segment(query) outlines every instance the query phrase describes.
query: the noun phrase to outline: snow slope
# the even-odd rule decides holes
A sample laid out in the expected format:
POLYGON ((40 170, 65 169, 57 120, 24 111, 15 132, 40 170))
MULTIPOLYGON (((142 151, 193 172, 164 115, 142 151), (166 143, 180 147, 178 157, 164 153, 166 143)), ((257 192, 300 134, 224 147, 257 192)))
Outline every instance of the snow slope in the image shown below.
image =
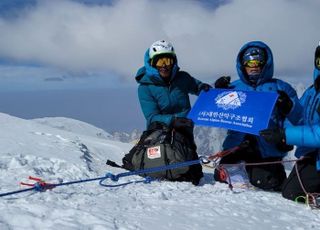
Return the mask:
MULTIPOLYGON (((255 190, 248 190, 236 193, 231 192, 226 185, 214 182, 212 178, 212 170, 205 168, 205 177, 201 185, 197 187, 185 182, 153 182, 149 184, 132 184, 124 187, 110 188, 99 186, 98 182, 91 182, 55 188, 51 191, 41 192, 28 192, 0 198, 0 229, 131 229, 233 229, 297 229, 320 229, 320 210, 312 210, 306 206, 283 199, 280 194, 255 190)), ((26 181, 28 175, 40 177, 49 182, 64 182, 103 176, 108 172, 116 174, 125 171, 121 169, 111 168, 105 165, 106 159, 110 159, 120 162, 123 155, 131 148, 132 144, 118 142, 96 136, 93 127, 87 133, 76 129, 84 124, 80 121, 78 127, 73 120, 72 131, 68 128, 58 128, 49 120, 38 121, 21 119, 0 113, 0 193, 25 188, 19 186, 19 181, 26 181)), ((120 183, 140 177, 129 178, 120 178, 120 183)), ((67 127, 69 123, 66 118, 61 121, 67 127)))
POLYGON ((84 122, 69 118, 61 117, 44 117, 46 118, 41 118, 33 119, 33 121, 55 128, 71 132, 82 135, 86 135, 108 139, 112 139, 112 135, 106 132, 105 131, 94 126, 84 122))

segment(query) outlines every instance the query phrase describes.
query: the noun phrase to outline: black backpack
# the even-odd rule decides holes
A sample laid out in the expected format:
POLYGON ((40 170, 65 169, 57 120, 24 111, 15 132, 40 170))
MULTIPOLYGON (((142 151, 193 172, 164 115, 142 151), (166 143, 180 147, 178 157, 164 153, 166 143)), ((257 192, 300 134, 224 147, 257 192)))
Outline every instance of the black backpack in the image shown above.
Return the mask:
MULTIPOLYGON (((154 122, 150 126, 148 130, 144 131, 138 143, 122 158, 123 165, 122 167, 131 171, 139 170, 163 166, 171 164, 199 159, 196 152, 196 148, 193 141, 190 137, 190 135, 186 135, 181 132, 178 132, 162 123, 158 122, 154 122)), ((199 181, 203 175, 202 171, 202 167, 199 163, 194 165, 188 166, 141 175, 142 176, 149 176, 155 178, 164 179, 172 181, 189 181, 196 185, 200 182, 199 181)))

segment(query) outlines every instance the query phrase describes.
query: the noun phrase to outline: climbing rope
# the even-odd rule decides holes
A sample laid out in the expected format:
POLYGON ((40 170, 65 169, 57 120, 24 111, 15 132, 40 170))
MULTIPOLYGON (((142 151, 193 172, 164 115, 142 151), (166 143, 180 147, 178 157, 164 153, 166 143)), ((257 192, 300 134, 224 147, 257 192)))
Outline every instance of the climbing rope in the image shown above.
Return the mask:
POLYGON ((205 166, 216 170, 216 172, 220 179, 228 184, 231 191, 233 191, 233 186, 230 174, 228 170, 228 167, 243 165, 244 166, 258 166, 263 165, 280 164, 300 161, 302 159, 292 160, 280 160, 276 161, 260 162, 249 163, 245 162, 235 163, 220 163, 221 158, 225 157, 235 152, 247 147, 249 142, 243 142, 243 143, 239 145, 229 149, 211 155, 207 158, 209 162, 203 165, 205 166))
POLYGON ((49 189, 50 190, 57 187, 89 182, 99 180, 99 185, 106 187, 115 187, 124 186, 133 183, 138 183, 142 182, 145 183, 149 183, 155 179, 147 176, 143 180, 126 182, 121 184, 111 185, 113 184, 107 184, 104 182, 108 179, 116 183, 121 177, 126 177, 136 175, 141 175, 148 174, 161 171, 169 170, 193 165, 202 163, 202 159, 200 157, 198 160, 194 160, 190 161, 176 163, 163 166, 145 169, 127 172, 121 173, 115 175, 111 173, 107 173, 106 176, 87 179, 82 179, 68 182, 58 183, 47 183, 43 180, 39 178, 29 177, 30 181, 31 180, 37 181, 33 184, 25 183, 20 183, 23 185, 29 186, 32 188, 23 189, 10 192, 2 193, 1 192, 0 197, 12 195, 29 191, 43 192, 49 189))
MULTIPOLYGON (((294 200, 297 202, 298 202, 304 199, 304 203, 305 203, 311 208, 320 208, 320 194, 318 193, 311 193, 307 192, 300 176, 300 174, 298 168, 298 164, 296 163, 294 167, 295 167, 296 174, 300 185, 305 195, 305 197, 303 196, 299 196, 294 200)), ((301 158, 302 161, 305 158, 301 158)))
MULTIPOLYGON (((253 165, 260 165, 275 164, 291 162, 297 162, 303 159, 291 160, 287 160, 267 162, 251 163, 247 163, 243 162, 235 164, 219 164, 219 160, 224 157, 240 149, 240 145, 235 147, 224 151, 222 151, 208 157, 200 157, 199 159, 190 161, 176 163, 168 165, 133 171, 126 172, 117 174, 108 173, 104 176, 100 177, 86 179, 82 179, 73 181, 58 183, 48 183, 43 180, 39 178, 29 176, 31 177, 27 178, 36 182, 34 183, 26 183, 22 182, 19 184, 26 186, 30 186, 30 188, 13 191, 10 192, 0 193, 0 197, 3 197, 30 191, 43 192, 50 190, 57 187, 83 183, 95 181, 99 180, 99 185, 110 188, 123 186, 134 183, 150 183, 156 179, 148 176, 147 176, 142 180, 138 180, 117 184, 109 184, 105 181, 110 180, 114 182, 118 182, 121 177, 125 177, 137 175, 144 175, 157 172, 175 169, 181 167, 185 167, 197 164, 201 164, 207 167, 209 163, 213 163, 213 166, 208 166, 218 170, 223 170, 224 178, 228 181, 229 187, 232 190, 233 187, 231 183, 231 179, 227 169, 222 166, 233 166, 243 164, 246 166, 253 165)), ((311 207, 319 208, 320 204, 319 197, 320 199, 320 194, 308 193, 305 189, 301 180, 296 164, 295 165, 299 181, 303 190, 306 195, 305 202, 311 207)), ((299 199, 301 200, 304 197, 300 195, 299 199)))

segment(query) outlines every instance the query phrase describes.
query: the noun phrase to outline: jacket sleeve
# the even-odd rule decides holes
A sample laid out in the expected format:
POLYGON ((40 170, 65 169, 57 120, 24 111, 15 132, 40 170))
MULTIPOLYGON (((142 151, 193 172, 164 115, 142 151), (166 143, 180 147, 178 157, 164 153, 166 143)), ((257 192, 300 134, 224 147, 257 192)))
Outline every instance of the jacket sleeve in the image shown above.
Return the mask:
POLYGON ((279 85, 278 83, 279 90, 282 90, 287 93, 293 103, 292 109, 291 110, 287 116, 287 119, 294 125, 296 125, 301 124, 303 117, 303 108, 300 102, 296 92, 294 88, 290 85, 289 84, 282 81, 280 81, 279 85))
POLYGON ((182 72, 185 74, 185 83, 188 87, 188 91, 190 91, 187 93, 193 94, 198 96, 199 95, 201 91, 201 86, 205 83, 203 83, 199 80, 193 77, 186 72, 182 72))
POLYGON ((319 148, 320 146, 320 125, 306 126, 308 125, 304 126, 290 126, 285 129, 286 138, 286 142, 289 144, 294 145, 308 147, 314 147, 319 148))
POLYGON ((138 88, 138 95, 141 108, 144 115, 147 121, 147 125, 151 124, 151 123, 156 121, 165 123, 169 126, 174 118, 174 114, 161 114, 161 112, 157 104, 148 87, 148 85, 140 85, 138 88))

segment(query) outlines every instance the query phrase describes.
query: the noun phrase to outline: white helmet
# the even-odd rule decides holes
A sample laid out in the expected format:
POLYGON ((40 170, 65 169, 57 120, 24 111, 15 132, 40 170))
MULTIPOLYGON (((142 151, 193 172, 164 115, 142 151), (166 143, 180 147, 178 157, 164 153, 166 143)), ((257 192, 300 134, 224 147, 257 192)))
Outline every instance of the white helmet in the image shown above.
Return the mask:
POLYGON ((149 55, 150 59, 152 59, 156 56, 162 54, 170 54, 176 57, 174 49, 171 43, 164 40, 160 40, 155 42, 151 45, 151 46, 149 50, 149 55))

